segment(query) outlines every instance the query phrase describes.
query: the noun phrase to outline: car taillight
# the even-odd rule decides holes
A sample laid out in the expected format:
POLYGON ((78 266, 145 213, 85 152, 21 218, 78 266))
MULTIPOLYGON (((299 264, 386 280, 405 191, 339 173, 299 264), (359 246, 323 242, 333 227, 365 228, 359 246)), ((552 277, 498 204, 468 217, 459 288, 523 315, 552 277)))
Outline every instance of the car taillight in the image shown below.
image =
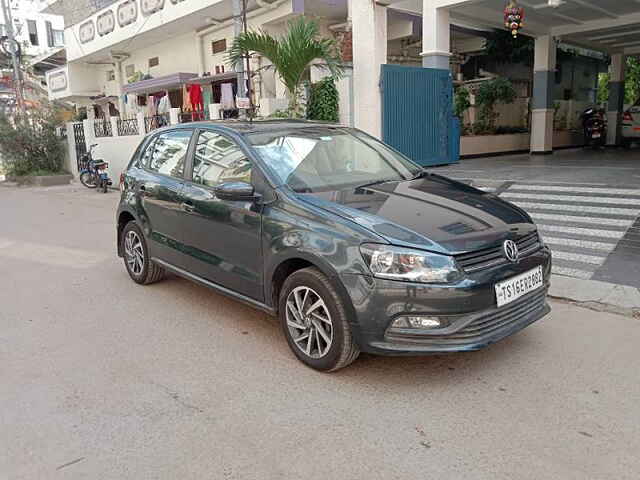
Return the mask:
POLYGON ((125 174, 123 173, 120 174, 119 183, 119 187, 121 191, 124 191, 125 183, 125 174))
POLYGON ((631 122, 631 124, 634 120, 633 116, 632 115, 629 111, 623 113, 623 122, 631 122))

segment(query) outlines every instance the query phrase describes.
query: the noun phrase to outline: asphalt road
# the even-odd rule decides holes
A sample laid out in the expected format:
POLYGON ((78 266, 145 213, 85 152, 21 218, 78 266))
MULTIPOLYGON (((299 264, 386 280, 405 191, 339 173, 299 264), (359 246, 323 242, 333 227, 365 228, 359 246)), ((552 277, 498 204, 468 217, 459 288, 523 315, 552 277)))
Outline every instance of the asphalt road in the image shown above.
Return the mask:
POLYGON ((640 389, 639 321, 556 303, 552 315, 515 336, 481 352, 421 358, 388 358, 363 356, 349 368, 334 374, 320 374, 295 361, 273 319, 185 280, 173 278, 147 288, 131 283, 115 253, 113 215, 117 193, 103 195, 80 188, 20 189, 0 187, 0 479, 428 479, 637 479, 640 474, 640 389))

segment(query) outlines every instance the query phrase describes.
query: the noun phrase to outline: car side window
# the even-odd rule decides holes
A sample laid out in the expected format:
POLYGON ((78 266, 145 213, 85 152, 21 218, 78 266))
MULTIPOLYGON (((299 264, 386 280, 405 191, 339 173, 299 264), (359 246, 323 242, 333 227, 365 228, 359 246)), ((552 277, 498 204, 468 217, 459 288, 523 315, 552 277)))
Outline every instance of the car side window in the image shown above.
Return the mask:
POLYGON ((192 133, 192 130, 175 130, 167 132, 158 135, 153 145, 148 161, 147 168, 156 172, 178 178, 183 178, 186 158, 192 133))
POLYGON ((195 149, 193 171, 193 182, 199 184, 210 187, 214 187, 222 183, 236 181, 251 183, 252 166, 250 161, 246 156, 237 143, 225 136, 211 131, 201 131, 198 137, 195 149))
POLYGON ((149 143, 146 147, 144 151, 137 160, 137 165, 141 167, 148 167, 149 161, 153 152, 153 148, 156 140, 155 136, 149 143))

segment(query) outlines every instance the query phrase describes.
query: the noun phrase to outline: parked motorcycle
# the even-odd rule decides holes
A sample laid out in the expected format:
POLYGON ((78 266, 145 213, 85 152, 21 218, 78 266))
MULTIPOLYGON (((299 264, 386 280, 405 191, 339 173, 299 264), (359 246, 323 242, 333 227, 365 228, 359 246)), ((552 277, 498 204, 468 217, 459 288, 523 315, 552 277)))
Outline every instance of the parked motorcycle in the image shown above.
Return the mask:
POLYGON ((595 148, 603 147, 606 144, 607 130, 606 116, 603 110, 591 107, 582 112, 582 119, 585 142, 585 146, 591 146, 595 148))
POLYGON ((79 177, 82 184, 88 188, 96 188, 106 194, 108 187, 113 184, 108 175, 108 163, 100 159, 93 159, 92 153, 97 144, 90 145, 90 147, 88 152, 84 154, 81 160, 87 167, 80 172, 79 177))

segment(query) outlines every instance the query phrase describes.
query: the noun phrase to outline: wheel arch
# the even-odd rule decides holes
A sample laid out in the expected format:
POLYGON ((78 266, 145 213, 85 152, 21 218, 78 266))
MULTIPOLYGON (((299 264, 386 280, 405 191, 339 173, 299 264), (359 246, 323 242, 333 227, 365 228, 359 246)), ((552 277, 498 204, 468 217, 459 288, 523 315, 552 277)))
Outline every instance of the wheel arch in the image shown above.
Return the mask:
POLYGON ((130 211, 126 210, 123 210, 119 212, 117 219, 117 252, 119 257, 123 257, 121 241, 122 232, 127 224, 131 221, 135 221, 136 219, 134 215, 130 211))
POLYGON ((299 270, 312 267, 316 268, 328 278, 334 282, 335 286, 343 301, 348 314, 351 319, 355 319, 355 311, 349 294, 338 273, 330 263, 320 257, 306 253, 307 252, 295 251, 289 256, 278 259, 268 271, 265 284, 265 297, 266 301, 270 301, 275 313, 278 314, 280 292, 285 281, 290 275, 299 270))

